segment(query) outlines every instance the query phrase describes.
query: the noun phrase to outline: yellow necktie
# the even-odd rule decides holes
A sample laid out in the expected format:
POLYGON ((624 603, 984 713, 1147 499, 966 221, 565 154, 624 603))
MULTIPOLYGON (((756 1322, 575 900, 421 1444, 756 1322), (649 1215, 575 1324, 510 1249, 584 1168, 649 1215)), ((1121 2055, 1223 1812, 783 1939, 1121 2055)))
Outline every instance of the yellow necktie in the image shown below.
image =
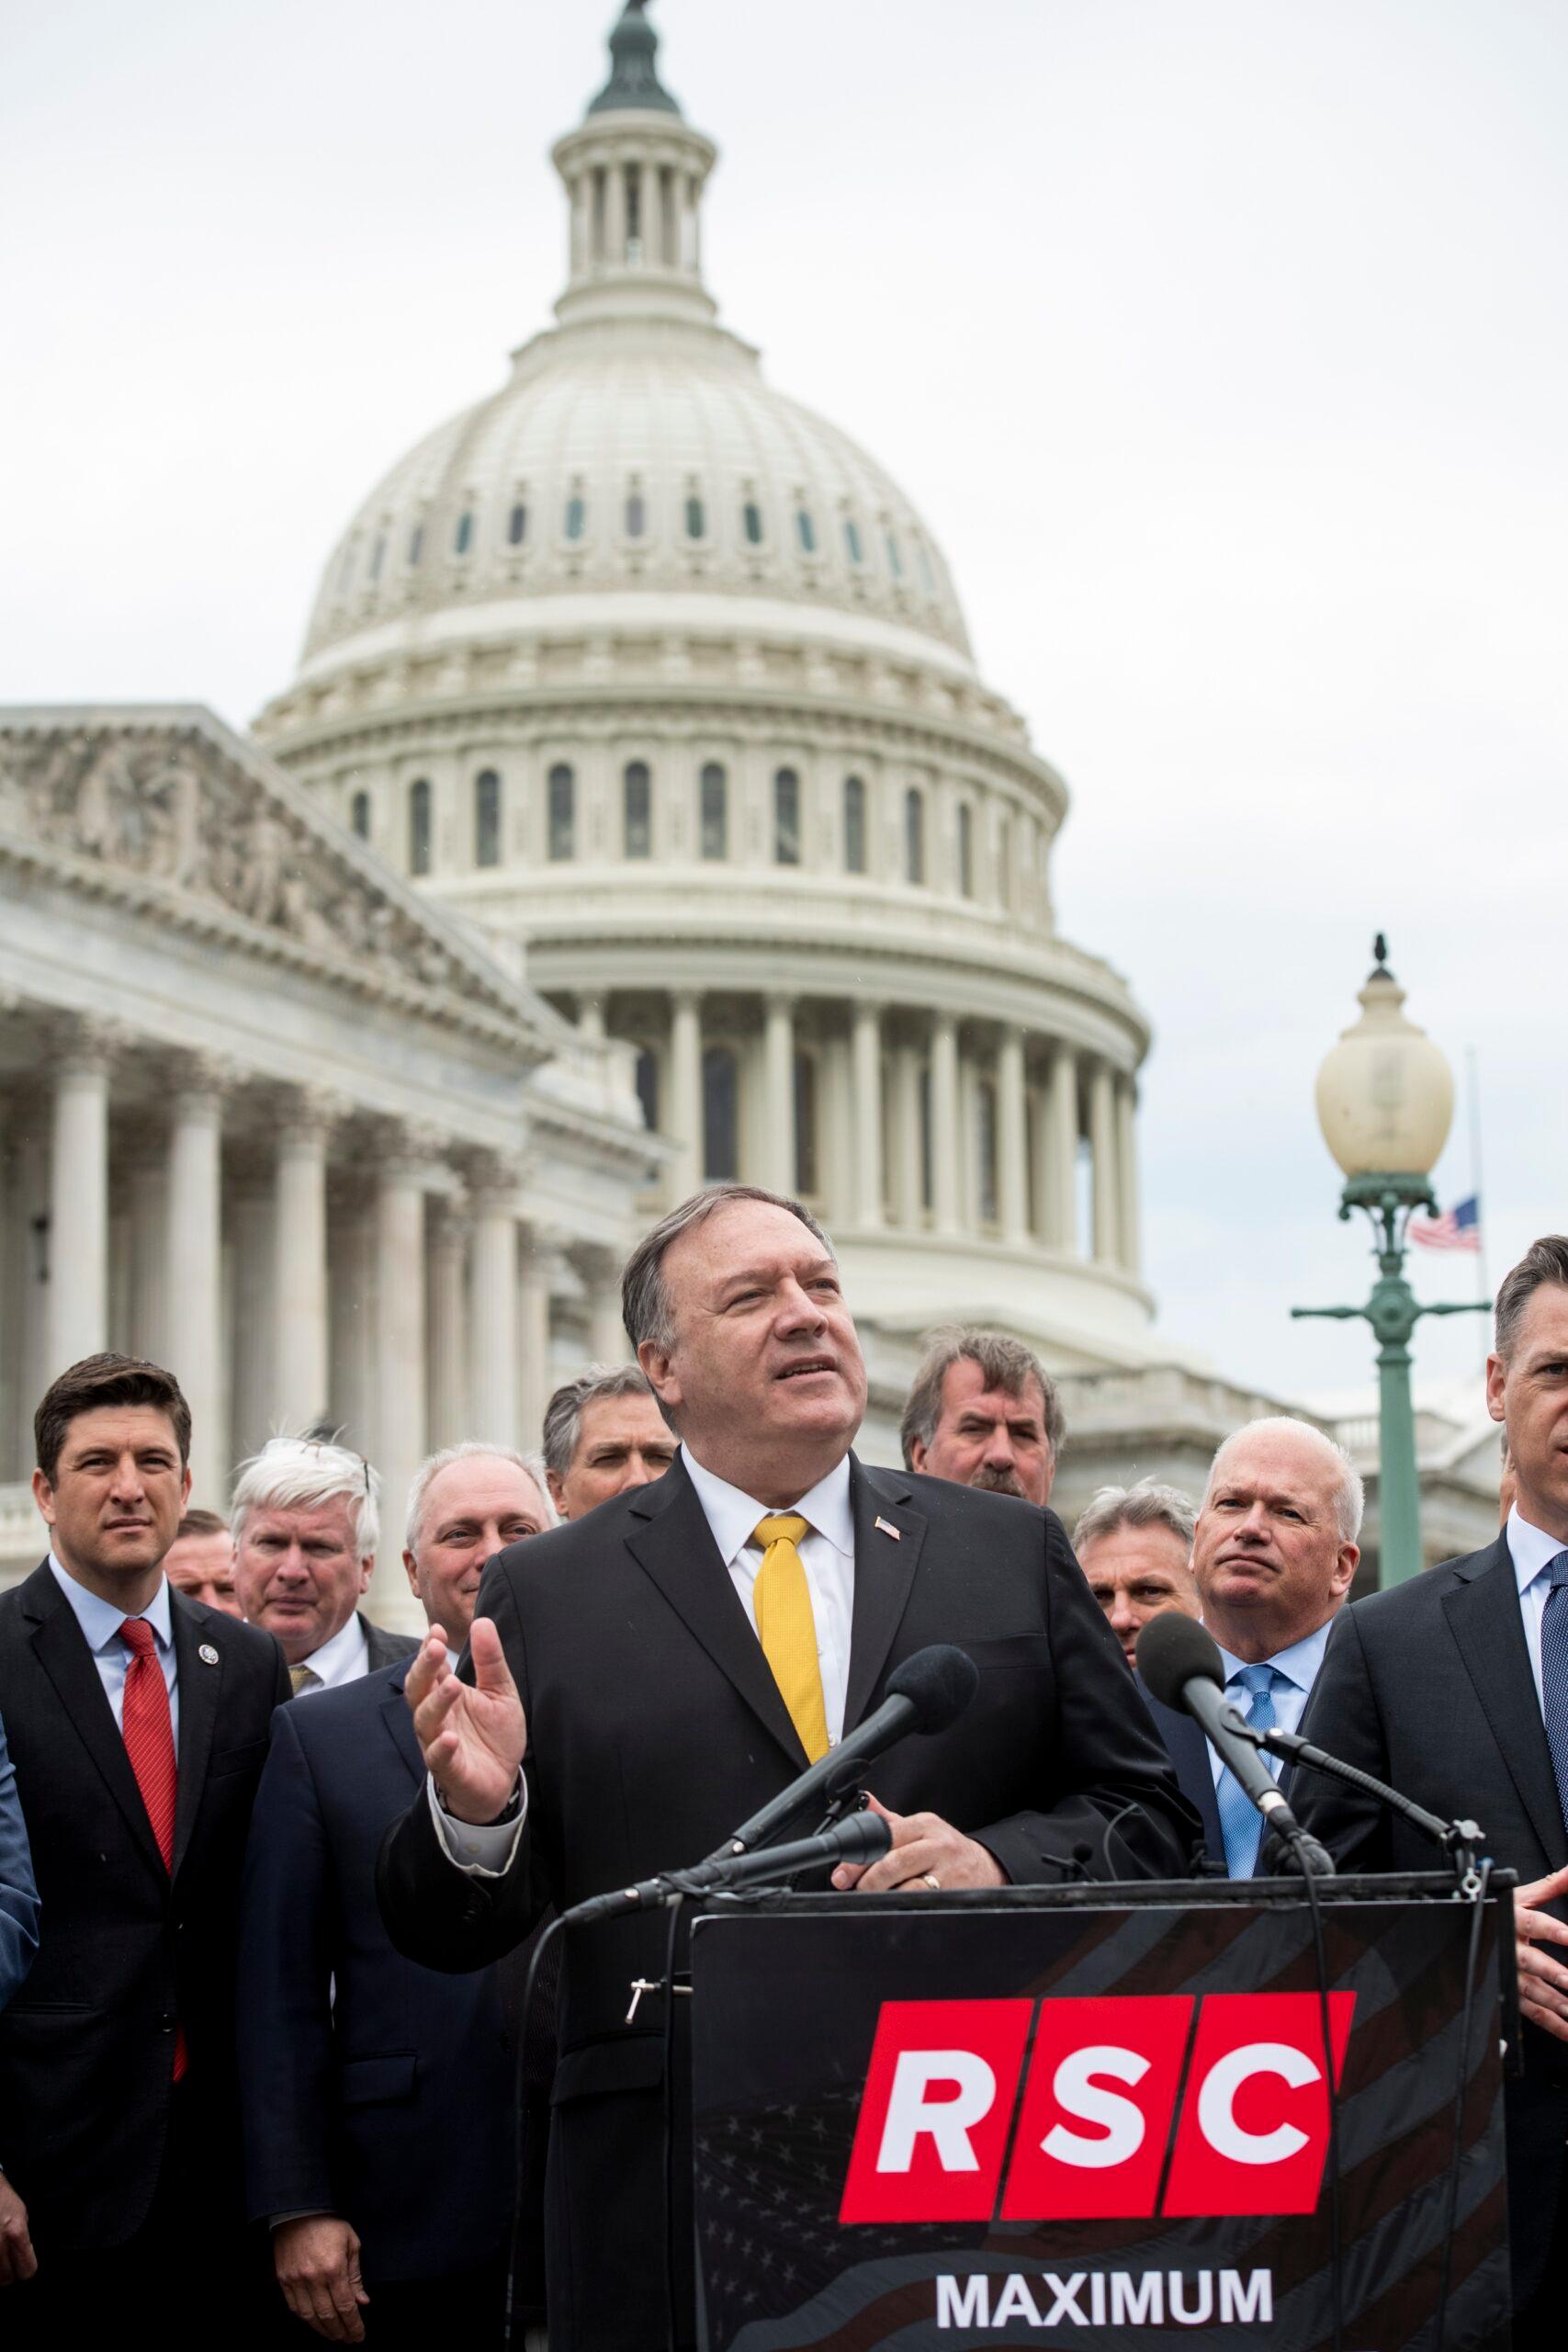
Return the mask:
POLYGON ((752 1540, 764 1547, 764 1555, 754 1584, 755 1623, 763 1651, 808 1758, 815 1763, 829 1747, 811 1598, 798 1546, 807 1531, 807 1521, 795 1514, 764 1517, 754 1529, 752 1540))
POLYGON ((321 1687, 321 1678, 310 1666, 301 1664, 290 1667, 288 1670, 293 1694, 298 1696, 303 1691, 321 1687))

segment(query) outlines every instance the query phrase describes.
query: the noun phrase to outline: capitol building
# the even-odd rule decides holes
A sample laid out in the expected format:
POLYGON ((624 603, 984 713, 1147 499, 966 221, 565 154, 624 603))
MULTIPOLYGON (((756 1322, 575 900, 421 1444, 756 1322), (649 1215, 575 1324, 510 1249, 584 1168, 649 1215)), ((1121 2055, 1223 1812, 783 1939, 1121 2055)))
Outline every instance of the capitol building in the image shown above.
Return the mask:
MULTIPOLYGON (((341 1424, 400 1493, 423 1451, 466 1433, 532 1444, 550 1385, 590 1356, 621 1355, 617 1269, 649 1216, 706 1180, 736 1178, 801 1194, 832 1230, 873 1374, 867 1453, 887 1459, 921 1333, 954 1316, 1008 1327, 1061 1377, 1070 1430, 1056 1495, 1068 1516, 1101 1478, 1152 1472, 1196 1481, 1224 1430, 1266 1407, 1161 1338, 1141 1268, 1137 1104, 1150 1024, 1113 966, 1062 934, 1051 879, 1067 788, 976 662, 953 578, 921 514, 870 455, 765 379, 758 352, 724 325, 703 274, 703 214, 717 152, 663 85, 653 27, 633 0, 612 32, 609 79, 552 154, 564 195, 566 278, 552 321, 516 351, 505 383, 430 433, 366 494, 326 560, 297 673, 241 739, 199 707, 0 711, 0 1578, 39 1555, 26 1489, 32 1403, 60 1365, 104 1343, 164 1355, 192 1395, 197 1501, 220 1505, 234 1460, 279 1425, 341 1424)), ((1427 1534, 1433 1557, 1477 1539, 1473 1448, 1459 1427, 1427 1430, 1427 1534)), ((372 1607, 390 1623, 405 1609, 394 1505, 372 1607)))

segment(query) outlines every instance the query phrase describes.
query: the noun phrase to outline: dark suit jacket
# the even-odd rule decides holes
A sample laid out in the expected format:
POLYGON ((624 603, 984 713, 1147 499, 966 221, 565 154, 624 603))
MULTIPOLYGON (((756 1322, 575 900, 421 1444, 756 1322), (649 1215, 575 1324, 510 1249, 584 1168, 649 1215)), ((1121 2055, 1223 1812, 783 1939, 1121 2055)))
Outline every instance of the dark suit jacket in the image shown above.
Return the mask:
POLYGON ((248 2209, 253 2220, 315 2211, 344 2216, 359 2233, 367 2282, 444 2276, 478 2267, 503 2250, 512 2217, 514 2150, 513 2074, 493 1969, 461 1977, 434 1973, 405 1960, 390 1945, 375 1901, 375 1860, 386 1829, 423 1792, 424 1772, 404 1694, 401 1663, 277 1713, 253 1816, 243 1879, 238 2019, 248 2209))
POLYGON ((373 1675, 398 1662, 408 1659, 421 1645, 418 1636, 397 1634, 374 1623, 360 1611, 356 1617, 367 1636, 368 1655, 367 1673, 373 1675))
POLYGON ((1225 1874, 1225 1851, 1216 1800, 1211 1753, 1204 1732, 1192 1717, 1169 1708, 1148 1692, 1139 1677, 1137 1683, 1171 1760, 1179 1789, 1198 1815, 1202 1828, 1202 1852, 1194 1856, 1195 1866, 1206 1861, 1221 1874, 1225 1874))
MULTIPOLYGON (((807 1759, 680 1458, 660 1482, 608 1501, 584 1520, 507 1549, 488 1567, 479 1607, 497 1622, 529 1716, 529 1819, 513 1868, 502 1879, 467 1878, 447 1861, 423 1799, 390 1836, 381 1857, 381 1907, 401 1949, 437 1968, 473 1968, 512 1947, 548 1900, 563 1909, 589 1894, 699 1859, 805 1768, 807 1759)), ((1075 1847, 1089 1849, 1092 1875, 1182 1876, 1195 1828, 1124 1663, 1054 1515, 1010 1498, 852 1463, 855 1574, 846 1725, 852 1728, 878 1704, 889 1669, 928 1643, 959 1643, 980 1668, 976 1699, 943 1735, 906 1740, 867 1771, 879 1798, 899 1813, 929 1807, 986 1843, 1015 1883, 1080 1874, 1075 1847)), ((663 1978, 667 1922, 658 1915, 618 1919, 572 1935, 566 1954, 547 2199, 552 2345, 592 2352, 647 2352, 650 2284, 662 2277, 664 2214, 660 2158, 662 2005, 647 2000, 626 2025, 628 1980, 663 1978)), ((676 2154, 678 2244, 690 2246, 689 2152, 676 2154)), ((684 2103, 686 2026, 677 2003, 676 2114, 684 2103)), ((689 2259, 677 2258, 687 2338, 692 2331, 689 2259)))
MULTIPOLYGON (((1472 1816, 1484 1831, 1485 1852, 1529 1882, 1568 1864, 1568 1839, 1525 1637, 1512 1559, 1505 1535, 1481 1552, 1447 1563, 1341 1611, 1302 1725, 1304 1734, 1333 1753, 1386 1781, 1443 1818, 1472 1816)), ((1568 2047, 1528 2026, 1524 2030, 1526 2078, 1506 2086, 1516 2301, 1533 2293, 1545 2266, 1568 2122, 1568 2047)), ((1423 1871, 1444 1866, 1435 1848, 1398 1818, 1337 1781, 1301 1770, 1292 1781, 1292 1809, 1346 1871, 1423 1871)))
POLYGON ((169 2114, 176 2018, 186 2033, 189 2067, 180 2095, 210 2155, 210 2212, 191 2215, 192 2230, 242 2220, 238 2105, 232 2017, 240 1877, 245 1838, 274 1707, 290 1694, 282 1652, 269 1634, 171 1592, 179 1698, 178 1783, 172 1877, 164 1868, 118 1729, 79 1624, 46 1562, 20 1586, 0 1596, 0 1696, 43 1906, 39 1951, 24 1992, 0 2015, 0 2121, 6 2169, 27 2204, 39 2253, 116 2247, 140 2229, 153 2196, 169 2114))
POLYGON ((26 1978, 37 1950, 39 1914, 37 1891, 27 1832, 3 1727, 0 1722, 0 2009, 4 2008, 26 1978))

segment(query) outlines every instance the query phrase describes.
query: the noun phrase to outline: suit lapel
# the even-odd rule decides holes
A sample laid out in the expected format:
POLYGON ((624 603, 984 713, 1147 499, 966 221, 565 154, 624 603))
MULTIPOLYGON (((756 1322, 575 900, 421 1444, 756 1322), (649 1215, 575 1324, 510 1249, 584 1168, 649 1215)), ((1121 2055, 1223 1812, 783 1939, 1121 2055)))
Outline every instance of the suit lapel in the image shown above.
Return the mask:
POLYGON ((852 1644, 843 1730, 852 1730, 865 1714, 908 1601, 929 1524, 925 1515, 909 1505, 909 1479, 889 1471, 865 1469, 852 1454, 851 1495, 855 1543, 852 1644))
POLYGON ((404 1695, 404 1675, 400 1672, 392 1677, 382 1692, 380 1709, 382 1723, 416 1789, 423 1783, 424 1769, 409 1707, 404 1695))
POLYGON ((179 1693, 178 1764, 175 1827, 171 1876, 177 1876, 188 1848, 204 1790, 226 1668, 224 1640, 211 1638, 194 1609, 179 1593, 170 1590, 171 1616, 179 1693), (202 1649, 218 1651, 217 1664, 200 1656, 202 1649))
POLYGON ((135 1776, 91 1652, 74 1615, 46 1562, 28 1582, 23 1607, 32 1622, 32 1644, 39 1664, 54 1689, 65 1716, 90 1756, 124 1817, 135 1846, 160 1879, 165 1878, 164 1867, 135 1776))
POLYGON ((679 1455, 662 1479, 640 1490, 632 1502, 626 1541, 633 1555, 691 1633, 787 1755, 795 1769, 805 1770, 807 1758, 766 1659, 715 1543, 704 1511, 679 1455))
POLYGON ((1551 1869, 1563 1863, 1568 1839, 1524 1629, 1513 1558, 1504 1533, 1490 1550, 1457 1570, 1454 1587, 1442 1602, 1452 1633, 1507 1770, 1551 1869))

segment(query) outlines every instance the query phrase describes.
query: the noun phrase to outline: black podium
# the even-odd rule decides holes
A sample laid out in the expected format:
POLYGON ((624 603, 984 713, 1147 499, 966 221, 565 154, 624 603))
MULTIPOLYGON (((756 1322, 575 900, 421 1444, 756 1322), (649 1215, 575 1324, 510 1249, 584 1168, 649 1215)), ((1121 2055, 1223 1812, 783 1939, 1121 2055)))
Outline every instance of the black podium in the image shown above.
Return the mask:
POLYGON ((1510 1895, 1457 1900, 1452 1877, 1382 1877, 1324 1882, 1316 1923, 1298 1881, 1064 1888, 915 1898, 776 1895, 708 1905, 692 1938, 693 2124, 699 2340, 708 2352, 837 2352, 1061 2342, 1141 2351, 1180 2344, 1291 2352, 1470 2352, 1509 2341, 1501 2035, 1513 1988, 1510 1895))

